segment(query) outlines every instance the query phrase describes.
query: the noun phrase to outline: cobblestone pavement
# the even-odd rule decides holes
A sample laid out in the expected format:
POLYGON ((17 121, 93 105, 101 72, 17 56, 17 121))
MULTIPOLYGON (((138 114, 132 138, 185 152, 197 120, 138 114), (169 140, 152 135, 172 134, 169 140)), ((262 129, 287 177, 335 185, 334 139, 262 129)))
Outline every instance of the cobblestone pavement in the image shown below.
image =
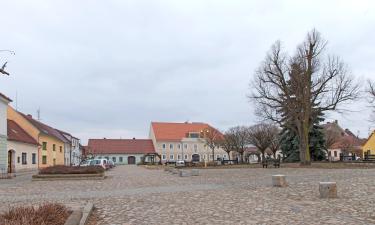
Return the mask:
POLYGON ((76 203, 92 201, 97 209, 99 224, 375 224, 375 169, 308 169, 304 168, 296 169, 289 168, 273 169, 247 168, 239 169, 212 169, 200 170, 200 177, 181 177, 159 170, 149 170, 141 167, 131 166, 120 166, 106 173, 110 177, 102 181, 31 181, 31 175, 23 175, 11 180, 0 180, 0 210, 5 210, 10 206, 40 203, 46 201, 66 203, 76 203), (339 198, 327 200, 319 199, 318 186, 319 181, 337 181, 339 198), (272 188, 271 183, 272 174, 286 174, 289 185, 287 188, 272 188))

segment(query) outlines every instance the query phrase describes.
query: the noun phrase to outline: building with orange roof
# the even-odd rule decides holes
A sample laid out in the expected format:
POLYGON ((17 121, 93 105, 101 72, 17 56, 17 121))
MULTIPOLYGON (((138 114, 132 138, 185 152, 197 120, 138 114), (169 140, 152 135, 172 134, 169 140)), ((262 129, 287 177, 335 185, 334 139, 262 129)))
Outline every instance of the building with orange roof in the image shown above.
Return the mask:
MULTIPOLYGON (((212 154, 212 150, 206 145, 206 132, 216 129, 206 123, 194 122, 175 123, 173 122, 152 122, 150 128, 149 137, 153 142, 156 152, 161 155, 161 159, 163 163, 168 162, 173 162, 179 160, 202 162, 203 161, 211 161, 219 159, 228 159, 228 155, 222 148, 215 148, 215 155, 212 154)), ((219 132, 217 132, 218 137, 223 135, 219 132)))

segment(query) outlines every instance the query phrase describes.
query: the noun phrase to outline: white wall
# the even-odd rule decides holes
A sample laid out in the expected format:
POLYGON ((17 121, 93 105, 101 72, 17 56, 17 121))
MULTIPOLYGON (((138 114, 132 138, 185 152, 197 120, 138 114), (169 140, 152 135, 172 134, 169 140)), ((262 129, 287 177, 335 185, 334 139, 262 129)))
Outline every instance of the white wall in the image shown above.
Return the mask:
POLYGON ((8 102, 4 101, 3 98, 0 97, 0 173, 2 172, 6 172, 7 164, 7 138, 7 108, 8 102))
POLYGON ((134 156, 136 160, 135 162, 136 164, 141 162, 141 157, 145 156, 143 155, 145 154, 97 154, 95 157, 95 159, 104 158, 109 157, 107 158, 113 160, 113 157, 117 157, 116 158, 115 164, 118 165, 124 165, 128 164, 128 157, 130 156, 134 156), (121 163, 119 157, 122 157, 123 159, 123 161, 121 163))
POLYGON ((20 172, 20 171, 36 169, 38 168, 38 148, 36 145, 32 145, 20 142, 10 141, 8 141, 8 151, 10 150, 14 150, 15 152, 15 157, 13 161, 14 163, 15 161, 15 168, 16 172, 20 172), (27 164, 22 164, 22 153, 26 153, 27 158, 26 159, 27 164), (35 164, 32 164, 32 156, 33 152, 36 156, 35 164), (18 158, 19 156, 19 160, 18 162, 18 158))

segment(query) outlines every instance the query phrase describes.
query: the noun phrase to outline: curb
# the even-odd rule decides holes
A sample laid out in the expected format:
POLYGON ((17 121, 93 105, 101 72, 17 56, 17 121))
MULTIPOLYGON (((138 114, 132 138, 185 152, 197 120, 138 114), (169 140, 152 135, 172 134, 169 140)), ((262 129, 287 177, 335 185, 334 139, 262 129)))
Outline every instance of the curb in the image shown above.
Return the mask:
POLYGON ((72 213, 68 218, 64 225, 85 225, 88 221, 88 219, 92 212, 94 207, 93 203, 89 202, 83 207, 74 208, 72 213))

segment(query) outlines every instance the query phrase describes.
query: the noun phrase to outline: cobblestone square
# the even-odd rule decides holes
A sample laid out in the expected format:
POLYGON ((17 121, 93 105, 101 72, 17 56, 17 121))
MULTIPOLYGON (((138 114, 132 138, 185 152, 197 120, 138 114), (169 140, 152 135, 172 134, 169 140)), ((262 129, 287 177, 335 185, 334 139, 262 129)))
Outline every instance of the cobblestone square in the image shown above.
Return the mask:
POLYGON ((252 168, 230 169, 202 169, 199 176, 181 177, 176 174, 172 174, 161 169, 153 170, 135 166, 119 166, 108 172, 108 178, 101 181, 31 181, 31 174, 22 175, 10 180, 0 180, 0 210, 5 210, 10 206, 40 203, 46 201, 66 203, 77 203, 90 201, 96 206, 100 224, 375 224, 375 169, 340 169, 292 168, 270 169, 252 168), (338 193, 338 199, 319 199, 319 185, 320 181, 337 181, 338 193), (272 178, 274 174, 286 174, 289 186, 284 188, 272 187, 272 178))

